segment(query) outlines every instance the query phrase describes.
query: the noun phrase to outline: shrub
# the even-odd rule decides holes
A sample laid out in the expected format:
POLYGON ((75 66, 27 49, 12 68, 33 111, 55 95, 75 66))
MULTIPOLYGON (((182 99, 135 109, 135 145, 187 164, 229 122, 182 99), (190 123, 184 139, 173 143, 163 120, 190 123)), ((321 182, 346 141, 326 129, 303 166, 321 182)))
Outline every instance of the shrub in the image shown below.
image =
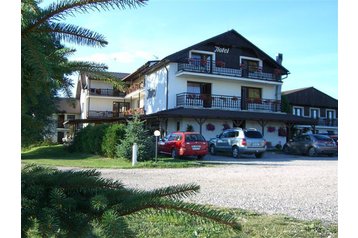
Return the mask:
POLYGON ((123 124, 113 124, 107 128, 103 137, 102 145, 102 149, 101 149, 104 155, 111 158, 114 158, 116 154, 116 147, 125 136, 125 130, 126 126, 123 124))
POLYGON ((103 155, 102 146, 103 137, 104 137, 106 130, 109 126, 109 125, 104 124, 102 125, 98 125, 92 126, 90 125, 82 129, 78 132, 76 133, 72 144, 70 145, 69 150, 73 152, 74 151, 87 153, 98 154, 103 155))
POLYGON ((154 147, 155 143, 153 141, 153 136, 150 136, 148 132, 145 128, 145 121, 140 121, 139 116, 134 116, 132 121, 129 121, 127 126, 125 130, 126 134, 125 138, 121 140, 119 145, 117 147, 116 156, 120 158, 131 159, 132 155, 132 147, 135 142, 138 146, 138 161, 149 160, 153 158, 154 154, 154 147))
POLYGON ((185 198, 198 192, 200 187, 194 184, 179 185, 156 189, 152 191, 140 191, 136 189, 129 189, 119 182, 103 178, 100 173, 94 170, 72 171, 64 171, 32 165, 27 165, 22 169, 21 176, 21 237, 135 237, 134 231, 130 230, 125 217, 144 211, 150 214, 170 214, 174 217, 181 217, 192 216, 203 222, 224 224, 233 228, 237 231, 241 230, 240 224, 236 222, 234 216, 206 206, 182 202, 179 198, 185 198), (172 211, 180 211, 176 215, 172 211))

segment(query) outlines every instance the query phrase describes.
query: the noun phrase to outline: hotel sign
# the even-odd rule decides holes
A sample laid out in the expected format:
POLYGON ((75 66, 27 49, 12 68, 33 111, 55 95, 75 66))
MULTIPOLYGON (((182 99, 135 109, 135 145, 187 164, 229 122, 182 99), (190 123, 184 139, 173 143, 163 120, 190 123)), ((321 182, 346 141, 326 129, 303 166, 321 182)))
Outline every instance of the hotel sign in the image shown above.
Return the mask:
POLYGON ((227 48, 215 46, 215 48, 214 52, 217 53, 221 53, 228 54, 230 50, 231 49, 227 48))

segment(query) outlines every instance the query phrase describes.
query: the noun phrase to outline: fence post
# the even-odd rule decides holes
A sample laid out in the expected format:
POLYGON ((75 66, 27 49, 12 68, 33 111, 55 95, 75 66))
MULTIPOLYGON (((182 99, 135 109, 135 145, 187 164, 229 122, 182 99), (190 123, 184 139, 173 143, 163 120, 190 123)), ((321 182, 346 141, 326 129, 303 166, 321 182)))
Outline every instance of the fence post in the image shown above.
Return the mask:
POLYGON ((137 143, 134 143, 132 147, 132 166, 136 166, 135 165, 137 162, 137 157, 138 147, 137 143))

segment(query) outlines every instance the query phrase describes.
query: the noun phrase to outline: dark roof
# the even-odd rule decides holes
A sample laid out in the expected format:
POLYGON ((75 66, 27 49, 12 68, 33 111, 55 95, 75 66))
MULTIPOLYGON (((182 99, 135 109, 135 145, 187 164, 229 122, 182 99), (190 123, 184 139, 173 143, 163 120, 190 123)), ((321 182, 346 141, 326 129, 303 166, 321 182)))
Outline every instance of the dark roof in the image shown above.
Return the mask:
POLYGON ((79 99, 71 98, 56 98, 55 101, 56 109, 58 110, 55 112, 60 113, 79 114, 80 114, 80 104, 79 99))
POLYGON ((286 97, 288 101, 291 105, 304 106, 316 107, 333 108, 338 108, 338 100, 332 97, 313 87, 308 87, 306 88, 296 89, 282 92, 282 95, 286 96, 286 97))
POLYGON ((171 62, 180 62, 189 56, 188 52, 193 49, 199 50, 201 47, 210 46, 221 46, 239 49, 249 49, 254 51, 257 57, 268 62, 276 68, 280 69, 282 71, 282 75, 289 74, 288 70, 280 64, 279 64, 272 58, 248 40, 240 34, 234 30, 228 31, 201 42, 193 45, 177 52, 167 56, 160 61, 149 61, 127 77, 122 80, 126 81, 133 80, 133 78, 139 77, 142 75, 157 69, 171 62), (155 62, 155 64, 150 64, 150 62, 155 62))
POLYGON ((232 30, 226 32, 218 35, 186 48, 182 50, 172 54, 164 58, 172 62, 179 62, 184 58, 188 57, 188 51, 195 49, 203 45, 211 45, 224 46, 232 48, 243 48, 250 49, 254 50, 258 58, 263 59, 268 61, 276 67, 282 70, 288 75, 289 71, 281 65, 279 64, 267 54, 252 43, 236 31, 232 29, 232 30))
POLYGON ((289 114, 281 113, 252 112, 246 111, 233 111, 214 109, 200 109, 186 108, 181 107, 158 112, 153 114, 147 115, 147 118, 163 117, 166 118, 196 118, 219 119, 246 120, 257 120, 274 121, 278 121, 286 123, 292 123, 306 125, 312 125, 316 124, 316 120, 309 118, 297 116, 289 114))
POLYGON ((128 76, 129 74, 130 73, 115 72, 107 72, 113 75, 115 77, 119 79, 122 79, 128 76))

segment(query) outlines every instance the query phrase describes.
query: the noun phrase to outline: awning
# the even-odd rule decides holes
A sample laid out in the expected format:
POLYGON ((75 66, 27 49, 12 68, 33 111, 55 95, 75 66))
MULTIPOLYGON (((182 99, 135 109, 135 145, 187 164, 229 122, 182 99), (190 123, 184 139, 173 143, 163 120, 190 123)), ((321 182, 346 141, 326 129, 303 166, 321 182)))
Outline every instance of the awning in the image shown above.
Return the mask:
POLYGON ((146 118, 194 118, 217 119, 221 119, 244 120, 253 120, 276 121, 286 123, 290 123, 304 125, 317 125, 317 120, 315 119, 293 115, 285 113, 256 112, 248 111, 234 111, 215 109, 204 109, 186 108, 180 107, 176 108, 158 112, 150 115, 146 115, 146 118))

